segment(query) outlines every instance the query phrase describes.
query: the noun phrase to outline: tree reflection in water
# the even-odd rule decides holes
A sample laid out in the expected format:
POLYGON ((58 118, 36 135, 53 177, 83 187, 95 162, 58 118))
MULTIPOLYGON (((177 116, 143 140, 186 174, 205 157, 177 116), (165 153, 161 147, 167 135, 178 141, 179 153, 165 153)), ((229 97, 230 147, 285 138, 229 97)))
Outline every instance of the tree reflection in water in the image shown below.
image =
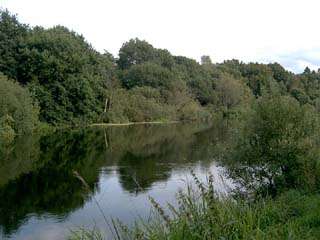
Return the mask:
POLYGON ((85 129, 81 130, 60 131, 46 136, 27 136, 18 138, 12 146, 1 149, 0 179, 0 224, 3 230, 4 234, 8 235, 15 231, 26 222, 31 214, 40 216, 44 214, 53 215, 62 220, 70 214, 83 206, 92 196, 83 187, 73 174, 74 169, 86 180, 92 190, 93 194, 99 190, 98 182, 101 169, 110 168, 116 169, 118 180, 123 190, 136 195, 151 188, 154 183, 168 180, 174 169, 183 168, 199 162, 205 167, 209 166, 211 161, 218 156, 219 147, 226 137, 226 126, 222 124, 210 127, 206 124, 193 125, 187 124, 174 124, 170 125, 148 125, 121 127, 85 129))

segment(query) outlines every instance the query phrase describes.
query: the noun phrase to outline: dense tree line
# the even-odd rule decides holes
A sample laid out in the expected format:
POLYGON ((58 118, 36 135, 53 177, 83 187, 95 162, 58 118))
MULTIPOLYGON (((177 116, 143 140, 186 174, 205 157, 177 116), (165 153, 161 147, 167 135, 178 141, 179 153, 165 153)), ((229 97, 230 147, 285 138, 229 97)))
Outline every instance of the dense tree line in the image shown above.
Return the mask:
POLYGON ((1 96, 6 102, 0 106, 1 131, 14 129, 13 133, 22 133, 34 127, 39 121, 55 125, 60 124, 76 124, 90 122, 98 122, 163 121, 177 120, 184 121, 209 119, 216 115, 226 116, 248 106, 261 97, 278 95, 295 98, 300 105, 308 105, 320 112, 320 73, 307 68, 302 74, 293 74, 277 63, 268 64, 248 63, 232 60, 217 64, 213 64, 209 56, 203 56, 200 63, 192 59, 173 55, 167 50, 155 48, 144 40, 132 39, 121 46, 118 58, 113 57, 109 52, 99 53, 80 35, 62 26, 45 29, 39 26, 31 27, 18 21, 15 15, 3 9, 0 13, 0 48, 1 96))

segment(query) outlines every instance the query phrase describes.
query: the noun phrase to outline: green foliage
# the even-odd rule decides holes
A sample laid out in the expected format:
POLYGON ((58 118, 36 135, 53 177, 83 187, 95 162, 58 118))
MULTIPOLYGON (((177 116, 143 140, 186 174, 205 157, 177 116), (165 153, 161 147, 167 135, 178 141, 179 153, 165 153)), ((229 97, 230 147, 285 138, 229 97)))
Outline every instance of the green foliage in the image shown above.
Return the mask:
POLYGON ((257 239, 318 239, 320 235, 319 214, 319 196, 308 193, 319 190, 320 185, 319 150, 319 116, 311 105, 302 105, 294 99, 288 96, 266 96, 257 100, 250 112, 246 112, 244 126, 240 129, 232 156, 236 167, 230 169, 232 173, 237 174, 240 178, 243 187, 254 187, 259 192, 265 190, 276 198, 256 199, 252 202, 239 199, 221 198, 213 192, 213 180, 209 176, 209 183, 208 188, 195 177, 199 193, 189 188, 187 194, 179 193, 178 198, 179 207, 175 208, 169 205, 170 213, 166 213, 162 207, 152 199, 155 215, 151 222, 138 224, 131 231, 121 225, 118 228, 123 230, 120 239, 257 239), (300 188, 302 192, 289 190, 300 188))
POLYGON ((68 240, 103 240, 104 238, 100 231, 96 229, 89 230, 84 228, 82 228, 72 231, 72 233, 69 237, 68 240))
MULTIPOLYGON (((56 142, 55 138, 45 139, 41 143, 23 149, 18 155, 11 153, 10 143, 15 139, 15 135, 29 135, 38 125, 41 132, 48 129, 48 124, 73 124, 98 121, 113 123, 156 121, 195 121, 220 116, 240 122, 234 136, 237 141, 224 149, 232 148, 229 157, 229 174, 243 187, 255 194, 275 198, 257 199, 253 202, 227 198, 222 200, 213 192, 213 182, 211 177, 207 188, 195 177, 199 190, 199 194, 189 188, 187 194, 179 193, 179 209, 171 209, 171 217, 151 198, 154 208, 158 214, 154 225, 139 226, 131 232, 124 232, 131 239, 318 239, 320 234, 319 217, 319 196, 307 194, 319 191, 320 185, 320 73, 306 68, 302 74, 294 74, 286 70, 278 63, 267 64, 247 63, 232 60, 219 64, 213 64, 209 56, 203 56, 200 64, 194 60, 180 56, 174 56, 167 50, 154 48, 151 44, 136 38, 124 43, 119 52, 119 58, 115 59, 109 52, 99 53, 80 35, 60 25, 47 29, 37 26, 32 28, 21 23, 6 10, 0 10, 0 70, 4 75, 0 74, 0 153, 6 158, 24 159, 27 152, 28 168, 24 169, 10 166, 10 161, 2 162, 22 175, 13 182, 10 173, 6 179, 12 184, 0 189, 2 204, 1 210, 5 220, 3 224, 10 233, 30 211, 43 212, 43 206, 50 206, 51 213, 62 213, 61 205, 66 203, 69 210, 81 206, 84 201, 83 192, 70 170, 82 162, 95 162, 96 158, 103 159, 100 151, 90 152, 88 145, 96 141, 97 136, 87 139, 80 134, 70 139, 62 135, 57 137, 64 142, 56 142), (14 195, 23 191, 24 186, 39 186, 30 190, 31 196, 14 195), (45 166, 39 166, 33 174, 27 174, 39 159, 44 159, 45 166), (84 153, 83 159, 76 159, 76 152, 84 153), (27 202, 26 207, 20 203, 21 198, 27 202), (293 187, 305 193, 290 191, 293 187), (11 191, 12 185, 21 191, 11 191), (18 199, 16 204, 6 199, 18 199), (42 175, 49 175, 44 183, 42 175), (67 141, 72 146, 65 148, 67 141), (43 123, 38 123, 38 116, 43 123)), ((112 146, 121 150, 118 159, 121 164, 131 164, 130 171, 145 172, 138 164, 132 164, 140 154, 149 171, 140 177, 141 186, 146 189, 156 180, 167 178, 167 174, 158 177, 154 159, 163 160, 163 154, 154 154, 152 147, 157 149, 158 145, 169 152, 175 138, 165 138, 161 135, 150 136, 146 146, 137 139, 144 139, 146 131, 142 131, 142 136, 132 139, 116 134, 117 143, 112 146), (140 150, 131 151, 136 144, 140 150), (149 155, 141 149, 148 147, 149 155), (160 139, 162 144, 154 144, 160 139)), ((103 239, 98 231, 82 230, 74 233, 72 239, 103 239)), ((135 190, 126 168, 119 170, 123 187, 129 191, 135 190)), ((86 172, 91 186, 95 186, 97 175, 87 168, 86 172)), ((104 143, 108 146, 108 133, 104 132, 104 143)), ((200 137, 195 137, 197 143, 204 140, 200 137)), ((188 148, 188 144, 175 146, 188 148)), ((109 156, 116 153, 106 151, 109 156)), ((162 164, 163 168, 168 168, 168 164, 162 164)), ((186 150, 188 156, 194 155, 186 150)))
POLYGON ((132 39, 128 42, 124 43, 122 47, 119 52, 119 59, 117 63, 121 69, 126 69, 133 65, 138 64, 140 64, 148 61, 153 60, 155 53, 154 55, 154 50, 153 46, 145 41, 142 41, 138 39, 132 39))
POLYGON ((125 43, 124 43, 119 52, 119 58, 117 62, 120 69, 127 69, 134 65, 140 64, 148 62, 152 62, 165 67, 171 67, 174 63, 173 57, 171 55, 167 50, 155 49, 152 45, 145 41, 137 39, 132 39, 125 43))
POLYGON ((161 66, 154 63, 149 62, 141 64, 132 66, 129 70, 124 72, 121 78, 123 85, 128 89, 132 88, 136 86, 147 86, 157 88, 163 88, 167 89, 170 88, 170 84, 174 82, 177 77, 172 72, 165 68, 161 66))
POLYGON ((30 89, 33 97, 38 101, 40 108, 40 117, 42 121, 55 124, 65 121, 73 121, 93 120, 102 112, 104 99, 105 90, 110 81, 113 70, 112 58, 107 54, 101 54, 97 52, 85 41, 83 37, 61 26, 57 26, 50 29, 45 29, 38 27, 31 29, 26 26, 19 23, 15 17, 6 11, 1 12, 0 31, 2 35, 0 45, 0 52, 2 52, 0 59, 0 70, 30 89))
POLYGON ((300 89, 296 89, 296 88, 291 91, 291 95, 302 104, 306 104, 310 102, 309 96, 302 90, 300 89))
POLYGON ((305 70, 305 72, 299 76, 300 82, 300 88, 302 88, 304 90, 304 94, 307 96, 305 101, 306 101, 310 104, 315 105, 317 100, 318 102, 320 98, 320 72, 311 71, 309 70, 305 70))
POLYGON ((222 74, 216 81, 215 91, 216 91, 217 98, 215 103, 216 105, 225 109, 229 110, 238 106, 241 104, 243 104, 247 103, 250 99, 250 95, 249 91, 250 91, 242 82, 227 74, 222 74))
POLYGON ((107 113, 105 113, 105 121, 114 123, 129 122, 157 121, 163 118, 165 119, 174 120, 170 118, 170 109, 169 107, 165 109, 163 105, 160 104, 158 100, 159 93, 160 92, 152 88, 145 87, 141 88, 135 88, 129 91, 122 89, 112 91, 110 99, 110 107, 107 113))
POLYGON ((22 134, 29 133, 37 126, 38 122, 38 107, 34 105, 29 93, 27 89, 22 88, 19 84, 7 79, 4 75, 0 75, 0 131, 1 135, 0 142, 4 139, 11 139, 16 134, 22 134))
POLYGON ((19 59, 19 52, 18 50, 24 46, 24 40, 27 35, 29 30, 27 26, 21 23, 17 20, 16 16, 10 14, 7 10, 3 11, 2 12, 0 8, 0 71, 9 77, 13 79, 17 79, 18 75, 19 59))
POLYGON ((112 98, 110 99, 111 103, 110 109, 104 115, 106 122, 116 123, 127 122, 133 122, 156 121, 173 121, 178 119, 180 112, 177 112, 177 107, 173 105, 164 104, 159 101, 157 96, 152 97, 144 95, 143 91, 146 92, 160 93, 155 90, 148 91, 151 90, 145 87, 143 88, 135 88, 130 91, 126 91, 122 89, 113 92, 112 98))
POLYGON ((57 123, 63 121, 72 121, 76 119, 93 119, 101 112, 103 107, 104 93, 108 79, 110 78, 111 64, 108 59, 100 55, 96 52, 84 41, 83 37, 71 32, 65 28, 59 26, 48 30, 38 28, 34 30, 27 40, 26 47, 23 51, 22 55, 25 60, 21 73, 23 82, 27 83, 33 95, 38 100, 41 109, 40 113, 41 119, 50 123, 57 123))
POLYGON ((299 188, 312 191, 319 189, 320 185, 320 152, 319 137, 320 127, 319 116, 311 106, 302 106, 294 99, 290 97, 267 97, 258 100, 253 109, 245 118, 244 125, 241 130, 236 132, 237 143, 233 150, 231 157, 233 161, 231 166, 235 167, 230 172, 236 175, 240 177, 240 181, 245 187, 257 190, 267 191, 271 195, 288 188, 299 188), (260 179, 259 184, 256 183, 260 179))
POLYGON ((171 120, 185 120, 192 121, 209 118, 213 112, 217 115, 228 116, 249 103, 255 97, 274 95, 290 95, 297 99, 301 104, 310 104, 319 111, 320 93, 320 80, 319 73, 307 69, 304 73, 296 75, 287 71, 277 63, 267 64, 245 63, 234 60, 226 61, 220 64, 213 64, 209 56, 203 56, 200 65, 197 61, 181 56, 174 56, 168 51, 164 49, 157 49, 147 42, 136 38, 124 43, 119 52, 119 58, 115 59, 110 53, 106 52, 102 54, 98 52, 80 35, 62 26, 57 26, 47 29, 37 26, 32 28, 19 22, 16 17, 5 10, 0 10, 0 69, 4 74, 20 83, 23 87, 28 88, 34 101, 38 103, 40 110, 40 121, 55 125, 84 123, 104 120, 108 122, 147 121, 158 119, 171 120), (149 96, 150 93, 156 93, 156 96, 149 96))
POLYGON ((12 142, 14 140, 15 132, 12 126, 14 122, 13 118, 10 116, 6 114, 6 115, 1 117, 0 120, 0 144, 3 143, 7 144, 12 142))
POLYGON ((162 207, 155 203, 154 208, 156 215, 153 220, 146 225, 142 224, 138 227, 128 234, 124 234, 123 239, 188 239, 192 240, 209 239, 307 239, 317 239, 319 236, 319 196, 304 196, 298 192, 292 191, 282 195, 275 200, 267 199, 250 203, 242 201, 235 201, 229 198, 220 198, 213 193, 213 184, 209 183, 208 187, 198 182, 199 192, 194 189, 189 188, 187 193, 179 193, 178 197, 179 207, 171 210, 170 214, 167 214, 162 207))
POLYGON ((285 87, 286 85, 287 90, 291 89, 293 83, 293 79, 294 75, 291 73, 285 70, 281 65, 277 63, 272 63, 274 64, 268 64, 268 67, 270 67, 272 71, 273 78, 279 83, 284 85, 285 87))

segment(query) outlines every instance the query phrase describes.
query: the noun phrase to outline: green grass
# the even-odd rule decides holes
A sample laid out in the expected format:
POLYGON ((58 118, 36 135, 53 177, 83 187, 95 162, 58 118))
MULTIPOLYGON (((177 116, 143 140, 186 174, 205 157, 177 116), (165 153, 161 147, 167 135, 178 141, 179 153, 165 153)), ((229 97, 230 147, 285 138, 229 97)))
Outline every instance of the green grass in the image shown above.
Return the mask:
POLYGON ((88 239, 97 240, 103 240, 105 239, 99 230, 95 229, 89 230, 90 229, 79 228, 79 229, 72 231, 72 233, 70 237, 69 236, 69 240, 84 240, 88 239))
MULTIPOLYGON (((154 199, 150 199, 153 206, 154 215, 152 221, 147 222, 137 221, 134 227, 130 229, 120 223, 112 222, 117 233, 114 238, 119 239, 179 240, 228 239, 258 239, 320 239, 320 194, 304 194, 295 190, 288 191, 280 195, 275 199, 267 198, 253 201, 237 200, 225 197, 218 197, 214 191, 212 178, 209 178, 209 184, 202 184, 195 176, 196 188, 188 187, 187 192, 178 192, 178 199, 179 205, 176 209, 169 205, 170 212, 166 212, 154 199)), ((71 239, 95 240, 106 239, 96 231, 76 232, 81 238, 74 238, 74 232, 71 239)))

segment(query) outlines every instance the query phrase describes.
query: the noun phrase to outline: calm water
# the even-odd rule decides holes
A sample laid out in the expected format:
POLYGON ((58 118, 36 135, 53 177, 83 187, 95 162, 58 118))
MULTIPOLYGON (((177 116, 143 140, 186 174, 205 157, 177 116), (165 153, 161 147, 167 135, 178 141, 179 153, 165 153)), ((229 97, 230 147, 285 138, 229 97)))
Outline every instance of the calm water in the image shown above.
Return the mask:
POLYGON ((145 218, 150 215, 150 205, 147 196, 152 196, 161 204, 168 202, 175 204, 175 193, 180 189, 185 188, 192 169, 203 179, 210 170, 216 177, 216 190, 226 193, 232 185, 231 181, 226 177, 225 169, 217 164, 220 143, 224 141, 227 131, 225 125, 219 124, 214 126, 174 124, 170 125, 159 125, 98 128, 79 130, 64 131, 45 136, 28 136, 19 138, 12 146, 0 148, 0 239, 21 239, 25 240, 50 239, 63 239, 69 234, 70 230, 80 226, 107 229, 95 202, 98 201, 106 216, 120 219, 125 223, 130 224, 139 216, 145 218), (88 193, 83 187, 78 179, 74 177, 74 169, 87 181, 93 193, 88 193))

